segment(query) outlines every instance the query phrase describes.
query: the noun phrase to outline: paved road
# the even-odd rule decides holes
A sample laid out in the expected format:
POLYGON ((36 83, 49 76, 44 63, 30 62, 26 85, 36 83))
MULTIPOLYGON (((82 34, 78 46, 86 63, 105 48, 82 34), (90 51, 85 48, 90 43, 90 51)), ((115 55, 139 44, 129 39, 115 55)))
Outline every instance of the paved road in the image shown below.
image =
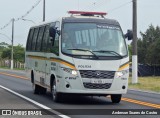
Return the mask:
MULTIPOLYGON (((104 118, 109 117, 126 118, 144 118, 142 117, 149 118, 156 118, 160 117, 160 116, 156 115, 107 115, 107 109, 112 109, 116 110, 131 109, 129 110, 133 111, 136 109, 142 109, 140 110, 148 109, 152 110, 160 108, 160 94, 149 93, 129 90, 128 94, 124 95, 122 100, 120 104, 112 104, 110 98, 100 97, 76 97, 70 96, 63 98, 65 99, 63 103, 56 103, 52 101, 52 97, 50 93, 48 93, 45 95, 37 95, 33 94, 32 87, 30 81, 24 78, 25 74, 23 71, 12 71, 0 70, 0 85, 1 85, 14 91, 29 98, 42 104, 63 114, 65 114, 70 117, 81 118, 98 118, 96 117, 104 118), (7 75, 3 73, 8 73, 8 75, 7 75), (104 115, 99 115, 102 114, 104 115)), ((17 102, 15 99, 15 103, 18 103, 19 103, 17 98, 17 102)), ((3 94, 3 91, 0 95, 3 94)), ((12 102, 9 103, 12 105, 12 102)))

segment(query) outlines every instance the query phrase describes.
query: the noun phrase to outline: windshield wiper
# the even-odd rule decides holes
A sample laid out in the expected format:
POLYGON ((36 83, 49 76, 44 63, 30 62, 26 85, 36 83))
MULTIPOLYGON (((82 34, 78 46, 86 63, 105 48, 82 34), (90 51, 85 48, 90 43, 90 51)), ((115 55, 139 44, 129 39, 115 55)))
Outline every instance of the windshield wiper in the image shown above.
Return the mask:
POLYGON ((91 53, 98 59, 99 58, 93 51, 85 49, 82 49, 73 48, 69 49, 66 50, 74 50, 83 51, 87 51, 91 53))
POLYGON ((96 52, 103 53, 108 53, 112 54, 121 58, 123 58, 123 56, 118 53, 114 51, 104 50, 99 50, 95 51, 92 52, 96 52))

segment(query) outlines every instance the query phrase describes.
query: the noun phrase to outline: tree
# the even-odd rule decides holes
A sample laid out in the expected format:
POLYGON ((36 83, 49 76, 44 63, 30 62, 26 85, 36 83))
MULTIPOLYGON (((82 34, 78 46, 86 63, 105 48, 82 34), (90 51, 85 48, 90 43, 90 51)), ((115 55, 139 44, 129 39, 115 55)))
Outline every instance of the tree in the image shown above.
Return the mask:
POLYGON ((24 47, 21 46, 23 45, 19 45, 15 47, 14 48, 14 60, 21 62, 24 62, 25 60, 25 51, 24 47))
POLYGON ((4 43, 6 42, 2 42, 1 41, 0 46, 4 46, 4 45, 8 46, 10 44, 4 43))
POLYGON ((160 65, 160 52, 159 54, 160 50, 160 28, 158 25, 156 28, 152 25, 150 25, 148 29, 147 29, 145 33, 143 33, 141 32, 142 39, 139 39, 137 43, 138 45, 138 57, 139 63, 147 64, 152 65, 160 65))
POLYGON ((146 50, 146 46, 141 39, 138 39, 137 43, 138 51, 137 49, 138 53, 138 59, 139 63, 145 63, 145 58, 146 50))
MULTIPOLYGON (((19 46, 14 46, 13 49, 14 51, 13 56, 15 61, 24 62, 25 54, 25 50, 23 46, 21 45, 17 45, 19 46)), ((11 46, 9 46, 9 47, 4 49, 1 55, 2 58, 5 59, 11 59, 11 46)))
POLYGON ((4 42, 1 42, 0 45, 0 59, 2 59, 1 54, 2 56, 2 52, 8 47, 8 44, 4 42))

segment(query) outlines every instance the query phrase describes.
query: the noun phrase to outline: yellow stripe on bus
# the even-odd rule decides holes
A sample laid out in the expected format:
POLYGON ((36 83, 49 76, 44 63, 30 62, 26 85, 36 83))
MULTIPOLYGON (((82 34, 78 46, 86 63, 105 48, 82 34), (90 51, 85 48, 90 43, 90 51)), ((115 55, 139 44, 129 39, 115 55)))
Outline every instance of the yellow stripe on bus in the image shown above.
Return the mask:
POLYGON ((120 67, 118 70, 119 71, 124 70, 124 69, 129 67, 129 62, 121 66, 120 67))
POLYGON ((41 56, 36 56, 28 55, 29 58, 37 59, 42 60, 47 60, 60 63, 61 64, 65 65, 71 68, 72 69, 76 69, 74 65, 68 62, 64 61, 60 59, 54 58, 49 59, 45 57, 41 56))
POLYGON ((29 58, 42 60, 49 60, 45 57, 41 56, 36 56, 28 55, 29 58))
POLYGON ((60 63, 61 64, 65 65, 73 69, 76 69, 75 66, 67 62, 63 61, 59 59, 53 59, 52 57, 51 61, 60 63))

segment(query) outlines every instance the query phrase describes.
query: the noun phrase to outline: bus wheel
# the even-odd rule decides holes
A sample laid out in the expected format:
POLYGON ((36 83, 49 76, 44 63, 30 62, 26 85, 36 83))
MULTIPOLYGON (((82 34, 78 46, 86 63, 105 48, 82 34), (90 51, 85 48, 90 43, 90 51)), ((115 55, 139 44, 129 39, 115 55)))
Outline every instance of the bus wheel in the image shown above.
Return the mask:
POLYGON ((42 87, 39 89, 41 89, 40 93, 42 94, 46 94, 47 90, 47 89, 42 87))
POLYGON ((61 94, 59 93, 57 93, 56 86, 56 80, 55 78, 53 82, 52 91, 53 101, 58 102, 62 101, 61 100, 61 94))
POLYGON ((33 83, 32 87, 33 85, 33 90, 34 94, 39 94, 40 92, 40 86, 39 86, 34 83, 33 83))
POLYGON ((121 100, 122 95, 121 94, 117 94, 115 95, 111 95, 112 104, 113 103, 119 103, 121 100))

